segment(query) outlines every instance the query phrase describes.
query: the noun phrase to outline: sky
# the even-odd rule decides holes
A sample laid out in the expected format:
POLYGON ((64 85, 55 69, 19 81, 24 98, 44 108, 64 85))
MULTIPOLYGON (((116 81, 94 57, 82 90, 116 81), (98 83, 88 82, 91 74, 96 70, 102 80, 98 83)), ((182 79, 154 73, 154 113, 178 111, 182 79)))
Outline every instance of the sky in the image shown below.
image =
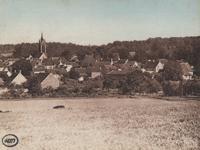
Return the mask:
POLYGON ((106 44, 117 40, 122 41, 144 40, 153 37, 173 37, 196 36, 200 36, 200 0, 0 0, 0 44, 6 44, 28 42, 38 42, 41 33, 43 33, 47 42, 54 42, 73 43, 87 45, 97 45, 106 44))

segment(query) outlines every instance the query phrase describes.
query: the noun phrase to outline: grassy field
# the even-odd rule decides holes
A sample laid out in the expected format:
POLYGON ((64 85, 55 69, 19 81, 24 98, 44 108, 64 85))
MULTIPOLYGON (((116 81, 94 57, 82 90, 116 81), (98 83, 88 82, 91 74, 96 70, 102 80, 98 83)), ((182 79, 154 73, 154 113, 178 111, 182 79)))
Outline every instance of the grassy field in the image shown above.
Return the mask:
MULTIPOLYGON (((2 138, 5 134, 12 133, 18 136, 19 140, 19 144, 15 147, 9 149, 20 150, 103 150, 132 150, 136 149, 153 150, 158 150, 167 149, 165 150, 189 149, 194 150, 200 149, 200 101, 187 100, 185 101, 168 101, 149 98, 106 98, 88 99, 80 98, 78 99, 42 99, 44 100, 35 99, 16 101, 0 101, 0 110, 4 111, 8 110, 11 112, 5 113, 0 113, 0 137, 2 138), (66 109, 51 109, 57 105, 64 105, 66 109)), ((0 150, 8 149, 3 145, 0 142, 0 150)))

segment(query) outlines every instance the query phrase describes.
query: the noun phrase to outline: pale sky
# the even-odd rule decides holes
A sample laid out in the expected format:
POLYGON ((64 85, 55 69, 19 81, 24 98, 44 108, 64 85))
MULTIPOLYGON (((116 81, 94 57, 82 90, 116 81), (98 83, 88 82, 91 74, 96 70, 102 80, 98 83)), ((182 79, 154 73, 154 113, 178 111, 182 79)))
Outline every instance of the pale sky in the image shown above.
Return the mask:
POLYGON ((0 0, 0 44, 11 43, 38 42, 42 31, 47 42, 58 42, 82 44, 86 45, 91 44, 91 45, 96 44, 96 45, 105 44, 118 40, 122 41, 126 40, 144 40, 150 37, 169 37, 198 36, 200 35, 200 0, 0 0))

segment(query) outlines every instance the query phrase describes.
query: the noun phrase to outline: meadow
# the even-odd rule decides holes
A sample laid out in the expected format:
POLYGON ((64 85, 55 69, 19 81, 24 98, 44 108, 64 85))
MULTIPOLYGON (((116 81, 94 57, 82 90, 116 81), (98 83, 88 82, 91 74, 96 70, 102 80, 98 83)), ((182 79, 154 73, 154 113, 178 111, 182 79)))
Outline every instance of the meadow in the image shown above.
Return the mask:
MULTIPOLYGON (((71 99, 67 98, 51 99, 39 99, 17 100, 0 100, 0 110, 5 111, 4 113, 0 113, 0 138, 9 133, 15 134, 19 139, 19 145, 9 149, 21 150, 98 150, 163 150, 174 150, 180 149, 187 150, 189 149, 196 150, 200 148, 200 101, 196 100, 181 100, 172 101, 162 100, 151 98, 138 97, 134 98, 79 98, 71 99), (56 109, 52 108, 57 105, 64 105, 66 108, 56 109)), ((0 150, 8 149, 8 148, 0 143, 0 150)))

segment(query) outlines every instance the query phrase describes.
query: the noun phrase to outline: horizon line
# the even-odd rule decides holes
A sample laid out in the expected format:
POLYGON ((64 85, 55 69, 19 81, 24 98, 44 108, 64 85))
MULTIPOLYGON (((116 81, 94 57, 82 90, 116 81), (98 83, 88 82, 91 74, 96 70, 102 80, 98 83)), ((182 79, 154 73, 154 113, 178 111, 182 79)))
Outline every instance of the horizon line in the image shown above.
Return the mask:
MULTIPOLYGON (((48 41, 47 39, 46 43, 53 43, 68 44, 72 44, 82 46, 101 46, 110 44, 116 42, 132 42, 137 41, 135 42, 140 41, 146 41, 150 39, 155 39, 159 38, 163 39, 178 38, 196 38, 200 37, 200 35, 189 35, 185 36, 172 36, 166 37, 168 36, 163 36, 147 37, 149 38, 134 40, 136 39, 132 40, 114 40, 110 42, 99 44, 83 44, 70 41, 72 42, 66 42, 52 41, 48 41)), ((14 43, 0 43, 0 45, 11 45, 26 44, 30 44, 39 43, 37 42, 18 42, 14 43)), ((44 36, 43 38, 46 40, 46 39, 44 36)))

